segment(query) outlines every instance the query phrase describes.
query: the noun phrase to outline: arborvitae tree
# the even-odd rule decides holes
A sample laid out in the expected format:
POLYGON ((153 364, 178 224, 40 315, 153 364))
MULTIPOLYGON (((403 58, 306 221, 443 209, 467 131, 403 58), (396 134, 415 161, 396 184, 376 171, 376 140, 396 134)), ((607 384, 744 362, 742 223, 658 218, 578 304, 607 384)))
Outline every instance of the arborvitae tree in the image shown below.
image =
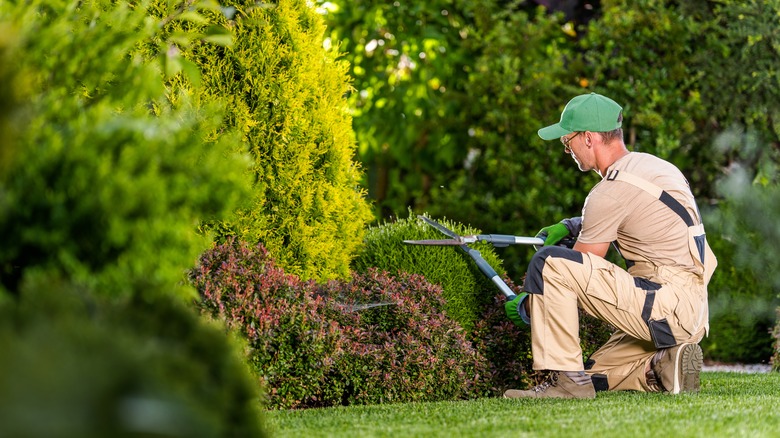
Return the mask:
MULTIPOLYGON (((372 218, 369 207, 359 186, 360 172, 353 159, 355 141, 345 97, 349 87, 346 62, 339 60, 338 49, 326 50, 323 46, 324 25, 321 18, 306 0, 282 0, 263 4, 253 1, 229 1, 223 8, 208 14, 208 21, 200 23, 171 20, 165 28, 169 36, 193 29, 206 30, 215 25, 225 26, 232 32, 232 44, 228 47, 215 46, 203 40, 179 47, 184 58, 201 69, 200 88, 193 87, 192 76, 178 75, 170 81, 170 98, 176 100, 180 93, 193 94, 202 102, 218 101, 226 102, 228 110, 224 128, 236 128, 242 135, 241 148, 247 146, 254 160, 252 170, 255 180, 251 205, 238 211, 235 220, 210 224, 222 237, 233 236, 252 243, 261 242, 287 272, 306 278, 321 280, 348 276, 350 261, 361 242, 364 226, 372 218)), ((168 2, 157 1, 152 13, 165 17, 177 11, 168 2)))

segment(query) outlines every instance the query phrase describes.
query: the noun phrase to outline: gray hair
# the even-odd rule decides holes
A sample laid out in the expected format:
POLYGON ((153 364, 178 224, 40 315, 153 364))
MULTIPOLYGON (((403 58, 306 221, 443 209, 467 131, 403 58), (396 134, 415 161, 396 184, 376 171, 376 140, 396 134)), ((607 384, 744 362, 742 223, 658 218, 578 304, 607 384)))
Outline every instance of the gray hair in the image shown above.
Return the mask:
MULTIPOLYGON (((599 132, 604 142, 607 143, 613 140, 618 140, 623 141, 623 131, 621 127, 614 130, 605 132, 599 132)), ((618 117, 618 121, 622 124, 623 119, 622 110, 618 117)))

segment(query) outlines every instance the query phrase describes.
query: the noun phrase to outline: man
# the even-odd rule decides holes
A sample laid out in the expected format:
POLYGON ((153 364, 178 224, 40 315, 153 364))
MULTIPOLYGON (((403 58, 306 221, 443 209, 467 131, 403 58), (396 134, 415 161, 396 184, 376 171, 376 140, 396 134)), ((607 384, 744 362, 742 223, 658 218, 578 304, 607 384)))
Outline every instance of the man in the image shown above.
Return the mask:
POLYGON ((649 154, 628 151, 623 140, 621 106, 607 97, 592 93, 575 97, 564 107, 560 122, 539 130, 538 135, 545 140, 559 139, 582 172, 593 170, 603 178, 592 188, 584 203, 582 215, 542 229, 539 236, 545 238, 545 245, 533 257, 528 268, 522 294, 506 305, 507 315, 516 323, 521 320, 531 325, 533 369, 549 371, 548 381, 529 390, 507 390, 503 396, 510 398, 593 398, 598 390, 629 390, 676 393, 698 391, 702 354, 698 344, 708 330, 707 284, 717 262, 706 241, 700 215, 686 179, 674 165, 649 154), (618 328, 611 338, 583 364, 579 338, 578 307, 618 328), (627 271, 603 259, 612 243, 626 260, 627 271), (566 237, 577 238, 572 249, 555 245, 566 237))

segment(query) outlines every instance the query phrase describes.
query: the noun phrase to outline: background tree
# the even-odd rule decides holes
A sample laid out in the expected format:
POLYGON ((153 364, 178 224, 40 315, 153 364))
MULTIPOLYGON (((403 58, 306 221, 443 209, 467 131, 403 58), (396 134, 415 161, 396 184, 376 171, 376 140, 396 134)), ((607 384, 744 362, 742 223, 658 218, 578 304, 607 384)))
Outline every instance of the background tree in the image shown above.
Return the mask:
MULTIPOLYGON (((558 143, 544 142, 535 134, 538 129, 558 119, 563 103, 560 95, 575 95, 585 92, 580 81, 571 77, 572 38, 562 26, 560 14, 547 15, 540 9, 521 8, 518 4, 487 1, 473 3, 473 38, 466 43, 474 54, 465 90, 466 100, 459 115, 459 125, 468 127, 467 153, 451 172, 450 182, 432 189, 432 198, 438 202, 428 207, 432 215, 452 217, 469 224, 477 224, 485 232, 526 235, 534 235, 542 226, 579 214, 585 190, 596 180, 593 175, 572 171, 572 162, 558 143)), ((500 250, 511 278, 520 279, 532 252, 526 247, 511 247, 500 250)))
POLYGON ((467 128, 458 125, 457 114, 464 108, 463 89, 472 55, 463 42, 473 37, 462 2, 455 0, 440 0, 424 3, 359 0, 327 3, 322 7, 330 30, 325 43, 339 47, 350 62, 355 88, 350 95, 349 102, 355 113, 354 125, 360 147, 360 159, 367 169, 366 181, 370 196, 376 203, 378 218, 403 217, 408 205, 421 206, 428 204, 431 188, 446 181, 451 168, 456 167, 466 152, 463 140, 467 135, 467 128))
MULTIPOLYGON (((348 278, 350 261, 361 241, 365 224, 372 219, 369 206, 359 185, 360 171, 354 159, 355 142, 351 119, 343 98, 350 86, 345 63, 336 49, 326 50, 322 45, 325 27, 321 17, 304 0, 283 0, 263 4, 252 1, 227 1, 215 11, 204 12, 204 20, 196 21, 168 20, 162 39, 174 38, 183 32, 207 33, 213 26, 230 28, 233 44, 228 47, 211 45, 208 39, 200 39, 176 46, 187 65, 195 65, 202 73, 194 83, 191 76, 178 74, 169 82, 169 99, 175 103, 179 95, 194 95, 200 102, 221 102, 228 105, 224 124, 214 135, 220 138, 222 130, 241 132, 241 137, 234 145, 239 150, 247 149, 251 155, 251 174, 254 180, 251 201, 238 211, 233 219, 209 224, 222 240, 230 235, 252 243, 261 242, 287 272, 309 279, 348 278)), ((157 0, 152 10, 155 15, 166 18, 181 6, 157 0)), ((203 4, 191 1, 180 7, 194 11, 203 4)))
MULTIPOLYGON (((598 179, 596 175, 578 173, 557 145, 539 140, 535 130, 558 119, 564 103, 573 95, 594 91, 611 96, 624 105, 626 140, 630 149, 654 153, 677 164, 687 176, 705 214, 729 205, 714 188, 724 169, 739 158, 735 149, 713 151, 711 147, 718 135, 735 125, 743 127, 774 148, 778 143, 777 33, 773 31, 780 6, 777 2, 708 1, 695 3, 657 0, 580 2, 565 15, 529 2, 485 1, 462 3, 456 1, 431 4, 427 12, 396 3, 352 2, 326 14, 333 42, 342 38, 345 55, 353 64, 356 88, 350 99, 356 109, 355 126, 363 162, 369 175, 389 175, 386 192, 371 178, 368 182, 383 209, 383 215, 404 215, 407 207, 497 233, 532 234, 544 225, 579 214, 586 192, 598 179), (422 33, 431 37, 431 47, 442 47, 456 69, 421 60, 410 66, 403 89, 425 89, 426 93, 402 93, 400 84, 371 79, 372 73, 398 70, 400 53, 412 59, 419 53, 409 49, 422 33), (435 113, 425 110, 415 119, 404 106, 417 99, 438 109, 435 113), (431 93, 426 81, 435 75, 445 87, 445 92, 431 93), (456 22, 459 39, 441 29, 455 27, 456 22), (388 120, 403 118, 404 124, 395 123, 385 130, 388 120), (427 144, 428 138, 449 139, 427 144), (376 156, 403 158, 377 160, 376 156), (451 144, 445 151, 438 145, 451 144)), ((752 289, 755 274, 744 268, 732 275, 725 269, 717 273, 709 292, 714 308, 730 301, 731 290, 741 290, 769 304, 772 291, 752 289)), ((509 276, 519 279, 532 253, 523 248, 500 249, 509 276)), ((713 220, 708 230, 713 246, 728 254, 732 237, 713 220)), ((760 164, 753 160, 744 164, 754 169, 760 164)), ((558 9, 554 1, 537 2, 558 9)))
MULTIPOLYGON (((559 84, 570 37, 559 28, 557 16, 548 17, 533 4, 489 1, 463 2, 455 0, 411 7, 397 2, 340 2, 326 14, 331 29, 330 40, 338 41, 352 63, 356 89, 349 100, 356 109, 355 127, 360 145, 360 157, 368 171, 369 192, 376 201, 382 217, 402 217, 408 207, 428 211, 435 216, 445 216, 495 232, 526 234, 538 230, 541 221, 528 219, 528 212, 540 209, 559 219, 564 209, 570 217, 579 208, 570 204, 575 195, 561 190, 564 185, 549 185, 550 180, 579 178, 571 173, 548 172, 548 161, 565 159, 564 154, 549 156, 548 147, 540 141, 528 140, 539 126, 527 117, 537 117, 542 108, 560 104, 551 84, 559 84)), ((508 249, 509 271, 515 273, 519 258, 518 249, 508 249)))

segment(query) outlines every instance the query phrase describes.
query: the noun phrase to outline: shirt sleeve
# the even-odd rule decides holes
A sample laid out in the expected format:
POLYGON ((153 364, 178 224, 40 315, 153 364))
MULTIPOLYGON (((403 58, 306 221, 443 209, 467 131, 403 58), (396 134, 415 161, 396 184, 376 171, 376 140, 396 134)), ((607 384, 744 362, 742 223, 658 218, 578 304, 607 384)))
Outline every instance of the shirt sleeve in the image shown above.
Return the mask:
POLYGON ((595 244, 616 241, 618 236, 618 230, 626 215, 625 207, 610 195, 594 189, 585 200, 583 208, 583 213, 582 230, 578 239, 580 242, 588 244, 595 244))

